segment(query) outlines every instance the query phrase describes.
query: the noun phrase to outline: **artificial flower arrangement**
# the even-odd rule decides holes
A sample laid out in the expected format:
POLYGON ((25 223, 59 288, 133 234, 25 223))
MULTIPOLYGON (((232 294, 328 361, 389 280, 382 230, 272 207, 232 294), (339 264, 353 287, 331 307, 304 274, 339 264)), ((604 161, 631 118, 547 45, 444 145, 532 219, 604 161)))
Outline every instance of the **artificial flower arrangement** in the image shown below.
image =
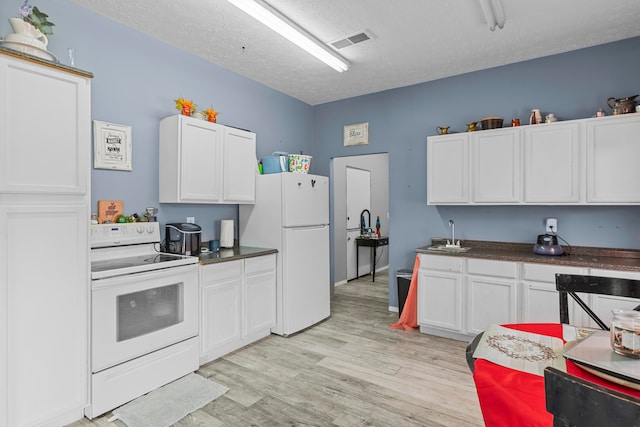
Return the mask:
POLYGON ((185 115, 190 116, 192 112, 195 112, 196 105, 191 101, 180 98, 179 98, 175 100, 176 105, 176 109, 180 110, 183 115, 185 115))
MULTIPOLYGON (((176 105, 176 109, 180 111, 182 115, 192 116, 196 111, 196 105, 192 101, 182 98, 178 98, 174 100, 176 105)), ((199 118, 205 118, 210 122, 216 122, 219 112, 212 108, 208 109, 198 113, 199 118)))
POLYGON ((32 25, 37 29, 43 34, 48 35, 52 35, 53 33, 52 27, 56 25, 48 20, 48 15, 40 10, 35 6, 29 5, 28 2, 30 0, 25 0, 24 4, 18 8, 19 14, 22 19, 26 22, 32 25))
POLYGON ((216 122, 216 118, 219 113, 212 108, 210 108, 206 110, 202 113, 206 116, 208 121, 211 122, 216 122))

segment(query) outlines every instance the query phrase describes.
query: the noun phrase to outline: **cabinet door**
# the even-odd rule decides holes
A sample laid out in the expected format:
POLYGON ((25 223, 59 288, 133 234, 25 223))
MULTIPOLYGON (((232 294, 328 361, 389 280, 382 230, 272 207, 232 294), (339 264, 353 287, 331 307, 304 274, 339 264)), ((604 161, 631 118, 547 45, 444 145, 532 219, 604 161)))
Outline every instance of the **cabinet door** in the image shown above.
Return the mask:
POLYGON ((223 202, 232 203, 255 203, 255 183, 257 167, 256 152, 256 136, 254 133, 229 127, 225 127, 224 131, 223 184, 223 202))
POLYGON ((450 273, 432 270, 426 270, 420 269, 418 277, 418 323, 421 325, 429 326, 461 333, 463 329, 462 306, 463 297, 462 280, 461 274, 450 273))
POLYGON ((473 173, 471 183, 471 196, 474 203, 504 203, 520 201, 521 167, 520 134, 517 129, 502 129, 493 131, 474 132, 470 140, 471 152, 471 158, 473 173))
POLYGON ((0 426, 17 426, 55 424, 54 419, 60 424, 65 424, 81 417, 83 407, 87 404, 88 346, 88 298, 89 280, 88 209, 86 205, 58 205, 52 202, 40 204, 0 206, 0 307, 0 406, 0 426), (75 410, 77 415, 63 422, 59 420, 75 410), (42 251, 34 252, 34 243, 42 246, 42 251))
POLYGON ((245 285, 246 289, 245 298, 245 311, 244 334, 245 336, 268 329, 276 324, 276 275, 275 254, 267 256, 245 259, 245 285))
POLYGON ((455 134, 446 136, 428 137, 427 142, 427 150, 428 204, 463 204, 469 202, 468 181, 468 172, 469 168, 468 155, 468 136, 464 134, 455 134))
POLYGON ((609 203, 632 204, 640 203, 640 168, 637 163, 640 158, 640 145, 637 140, 640 133, 640 114, 630 114, 629 117, 623 116, 614 116, 606 118, 591 119, 586 121, 587 127, 587 202, 594 203, 609 203))
POLYGON ((581 122, 566 122, 524 127, 524 180, 525 188, 524 201, 528 203, 576 203, 580 201, 580 160, 581 122))
POLYGON ((242 260, 204 266, 200 269, 202 273, 201 282, 201 326, 200 330, 201 356, 211 352, 215 352, 220 347, 240 339, 242 334, 242 260))
POLYGON ((179 163, 179 197, 181 202, 218 202, 222 196, 222 169, 223 165, 222 152, 222 147, 224 136, 224 127, 216 124, 186 117, 180 119, 179 158, 173 160, 179 163))
POLYGON ((517 323, 517 280, 500 279, 482 276, 468 276, 467 281, 467 333, 477 334, 483 331, 492 324, 517 323))
POLYGON ((89 155, 91 135, 90 90, 90 80, 76 75, 8 57, 2 56, 0 60, 0 154, 0 192, 15 193, 83 194, 89 190, 89 155))
MULTIPOLYGON (((584 274, 584 270, 576 267, 556 266, 524 263, 522 266, 523 270, 523 280, 521 288, 521 312, 519 322, 534 323, 546 322, 550 323, 559 322, 559 295, 556 290, 555 279, 555 274, 584 274)), ((569 299, 569 316, 572 324, 575 324, 574 319, 578 318, 580 309, 570 297, 569 299)))
MULTIPOLYGON (((640 305, 640 299, 629 298, 606 295, 591 294, 587 303, 598 317, 610 327, 613 314, 611 310, 618 309, 627 309, 631 310, 640 305)), ((591 269, 589 274, 595 276, 606 277, 623 278, 636 280, 640 280, 640 273, 634 272, 615 271, 607 270, 591 269)), ((584 317, 583 326, 598 327, 585 313, 584 317)))

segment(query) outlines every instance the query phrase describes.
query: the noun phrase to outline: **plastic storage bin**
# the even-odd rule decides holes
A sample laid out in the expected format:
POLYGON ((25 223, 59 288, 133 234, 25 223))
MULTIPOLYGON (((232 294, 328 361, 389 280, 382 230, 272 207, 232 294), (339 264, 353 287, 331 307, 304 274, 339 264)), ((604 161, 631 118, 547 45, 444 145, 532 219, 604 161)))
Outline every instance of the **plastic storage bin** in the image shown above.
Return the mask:
POLYGON ((269 174, 287 172, 288 170, 288 154, 283 152, 275 152, 270 156, 265 156, 260 159, 263 165, 263 174, 269 174))
POLYGON ((402 313, 408 294, 413 273, 413 269, 399 269, 396 273, 398 293, 399 317, 402 313))

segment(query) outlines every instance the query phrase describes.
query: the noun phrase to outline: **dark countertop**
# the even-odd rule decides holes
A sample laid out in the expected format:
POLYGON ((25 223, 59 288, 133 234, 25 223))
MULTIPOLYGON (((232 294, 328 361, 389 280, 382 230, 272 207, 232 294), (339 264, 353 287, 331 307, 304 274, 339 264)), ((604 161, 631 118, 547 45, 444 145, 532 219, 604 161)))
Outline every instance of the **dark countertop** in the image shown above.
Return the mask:
POLYGON ((200 253, 199 257, 201 266, 214 263, 231 261, 276 253, 279 252, 275 249, 260 248, 240 246, 236 246, 233 248, 221 248, 219 252, 200 253))
MULTIPOLYGON (((417 253, 458 257, 520 262, 581 267, 602 269, 640 272, 640 250, 572 246, 570 250, 567 246, 562 246, 564 254, 570 251, 570 255, 554 256, 538 255, 533 253, 533 244, 527 243, 517 243, 467 240, 461 242, 461 247, 471 247, 467 252, 444 252, 428 250, 426 246, 416 249, 417 253)), ((447 239, 433 238, 431 246, 444 245, 447 239)))

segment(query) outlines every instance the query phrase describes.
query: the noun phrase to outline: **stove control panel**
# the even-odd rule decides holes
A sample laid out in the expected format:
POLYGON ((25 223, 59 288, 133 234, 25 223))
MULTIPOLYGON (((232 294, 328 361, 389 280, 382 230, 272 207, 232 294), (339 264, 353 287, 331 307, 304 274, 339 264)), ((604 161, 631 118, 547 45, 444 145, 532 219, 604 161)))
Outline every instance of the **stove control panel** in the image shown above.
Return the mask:
POLYGON ((148 222, 146 223, 127 223, 99 224, 91 225, 90 242, 92 248, 119 246, 146 243, 160 243, 160 227, 158 222, 148 222))

